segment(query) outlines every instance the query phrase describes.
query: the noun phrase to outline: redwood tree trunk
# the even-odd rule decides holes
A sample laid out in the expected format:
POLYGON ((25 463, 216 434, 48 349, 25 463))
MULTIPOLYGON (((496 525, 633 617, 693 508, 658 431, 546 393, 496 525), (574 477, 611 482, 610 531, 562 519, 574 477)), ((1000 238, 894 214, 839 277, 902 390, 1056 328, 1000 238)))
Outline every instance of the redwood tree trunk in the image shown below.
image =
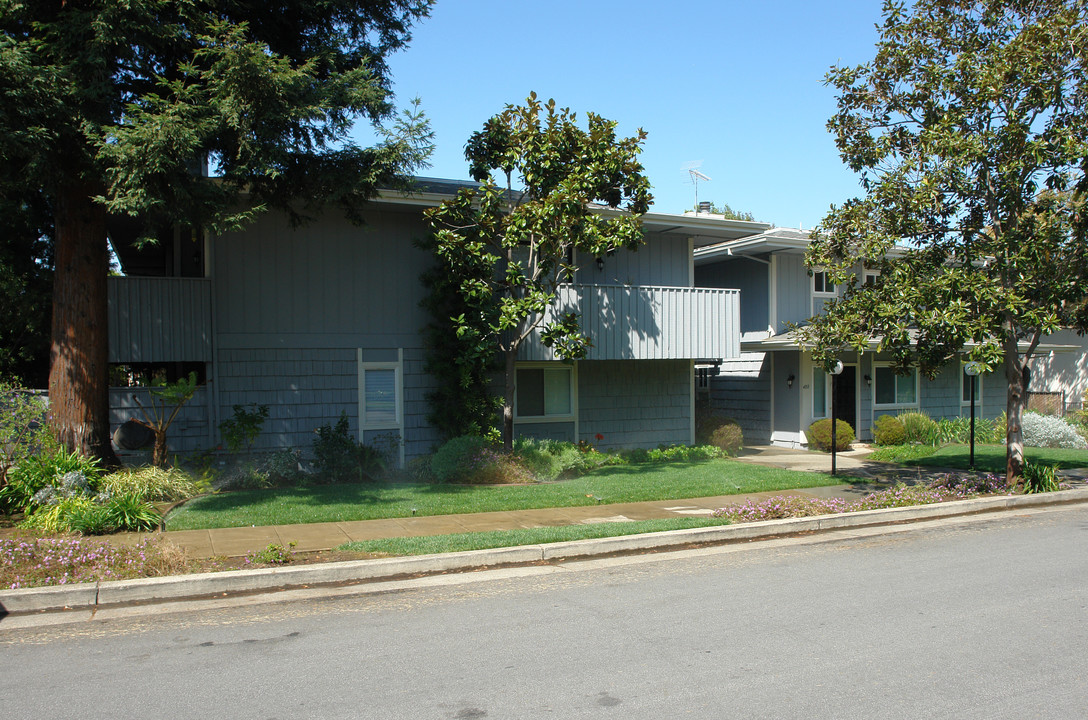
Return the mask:
POLYGON ((50 420, 53 432, 64 447, 87 456, 100 458, 108 467, 119 464, 110 442, 108 387, 107 281, 108 259, 105 209, 91 199, 99 192, 92 182, 82 181, 59 188, 56 198, 55 237, 55 271, 53 301, 51 364, 49 380, 50 420))

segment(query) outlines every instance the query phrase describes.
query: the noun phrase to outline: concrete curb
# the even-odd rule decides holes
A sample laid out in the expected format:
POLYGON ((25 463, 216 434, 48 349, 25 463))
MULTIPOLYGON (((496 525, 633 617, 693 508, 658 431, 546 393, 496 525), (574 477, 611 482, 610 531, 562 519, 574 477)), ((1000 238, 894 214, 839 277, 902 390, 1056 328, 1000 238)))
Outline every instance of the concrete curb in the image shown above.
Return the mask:
POLYGON ((788 519, 607 538, 452 553, 186 575, 0 591, 0 618, 5 614, 87 609, 126 603, 158 603, 185 599, 278 590, 296 587, 372 581, 405 576, 447 573, 488 567, 520 565, 705 544, 721 544, 840 529, 868 527, 1034 507, 1088 502, 1088 488, 1042 494, 990 497, 937 504, 788 519))

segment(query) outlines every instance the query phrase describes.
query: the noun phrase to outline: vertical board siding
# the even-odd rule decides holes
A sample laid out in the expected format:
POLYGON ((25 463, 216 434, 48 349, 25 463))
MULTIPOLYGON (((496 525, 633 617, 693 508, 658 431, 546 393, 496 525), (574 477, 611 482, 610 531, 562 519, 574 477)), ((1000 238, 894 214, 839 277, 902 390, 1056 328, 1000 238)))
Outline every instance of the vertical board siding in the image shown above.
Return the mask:
POLYGON ((574 312, 580 314, 582 331, 593 341, 586 360, 656 360, 702 358, 733 358, 739 356, 739 292, 735 290, 681 287, 564 285, 560 288, 556 303, 523 345, 518 359, 529 361, 544 361, 558 359, 541 341, 542 326, 553 316, 574 312))
POLYGON ((803 255, 782 253, 777 255, 777 316, 778 326, 775 332, 783 332, 789 323, 802 323, 812 315, 812 282, 803 263, 803 255))
POLYGON ((211 319, 210 280, 202 278, 127 277, 109 277, 108 282, 108 303, 109 361, 113 363, 142 362, 207 361, 211 359, 211 319))

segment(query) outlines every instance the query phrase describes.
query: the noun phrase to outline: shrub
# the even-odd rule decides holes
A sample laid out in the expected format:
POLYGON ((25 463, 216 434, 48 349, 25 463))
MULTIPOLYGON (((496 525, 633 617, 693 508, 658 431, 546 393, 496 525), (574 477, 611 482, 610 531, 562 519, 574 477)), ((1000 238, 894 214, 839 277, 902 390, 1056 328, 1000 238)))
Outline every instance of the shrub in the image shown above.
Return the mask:
POLYGON ((533 478, 530 472, 521 464, 516 456, 507 454, 489 447, 485 447, 480 449, 475 453, 464 467, 464 473, 462 482, 473 484, 496 484, 532 482, 533 478))
POLYGON ((62 478, 71 473, 76 473, 82 476, 92 490, 96 488, 101 472, 98 460, 84 457, 77 452, 70 453, 62 449, 57 449, 52 452, 26 458, 9 473, 7 485, 0 489, 0 509, 9 512, 27 511, 34 506, 33 497, 46 487, 59 487, 62 478))
POLYGON ((1022 469, 1022 475, 1024 482, 1024 492, 1029 494, 1034 493, 1052 492, 1060 489, 1056 467, 1047 465, 1024 462, 1022 469))
POLYGON ((134 469, 116 472, 102 478, 99 484, 100 489, 114 495, 133 495, 145 501, 176 501, 186 499, 201 493, 203 489, 185 472, 176 468, 166 470, 153 466, 146 466, 134 469))
POLYGON ((476 435, 464 435, 447 440, 433 455, 431 461, 431 469, 437 482, 467 482, 467 476, 470 464, 481 450, 490 446, 489 440, 476 435))
POLYGON ((906 431, 901 421, 896 417, 889 415, 881 415, 874 420, 873 431, 873 437, 875 445, 884 446, 891 446, 904 444, 906 441, 906 431))
POLYGON ((161 518, 151 504, 133 494, 123 494, 115 496, 100 495, 95 497, 79 495, 53 499, 49 504, 34 508, 19 525, 24 528, 50 533, 62 533, 79 532, 85 534, 102 534, 119 531, 137 531, 153 529, 161 518))
POLYGON ((1061 418, 1052 416, 1042 415, 1032 412, 1025 412, 1022 421, 1023 441, 1025 445, 1036 447, 1085 449, 1088 445, 1075 428, 1061 418))
POLYGON ((21 463, 30 458, 44 453, 48 454, 57 449, 57 444, 45 422, 46 404, 42 398, 0 380, 0 489, 6 484, 8 473, 21 463))
POLYGON ((229 449, 234 453, 244 448, 248 452, 259 435, 269 415, 269 407, 265 405, 253 405, 247 406, 236 404, 233 408, 233 417, 227 419, 219 424, 219 430, 229 449))
MULTIPOLYGON (((809 427, 807 433, 809 444, 821 451, 829 452, 831 448, 831 421, 828 417, 814 422, 809 427)), ((851 446, 855 439, 853 428, 846 422, 840 419, 836 419, 836 451, 848 450, 851 446)))
POLYGON ((733 421, 727 421, 718 426, 711 434, 708 444, 720 449, 723 453, 729 456, 736 456, 743 447, 743 433, 740 425, 733 421))
POLYGON ((915 411, 899 414, 898 419, 903 426, 905 433, 905 442, 915 444, 935 445, 938 441, 938 430, 937 423, 924 413, 915 411))
POLYGON ((313 442, 314 468, 319 480, 327 482, 360 482, 366 480, 375 480, 385 469, 385 455, 376 449, 358 442, 350 435, 347 415, 343 412, 335 426, 323 425, 315 430, 317 437, 313 442))

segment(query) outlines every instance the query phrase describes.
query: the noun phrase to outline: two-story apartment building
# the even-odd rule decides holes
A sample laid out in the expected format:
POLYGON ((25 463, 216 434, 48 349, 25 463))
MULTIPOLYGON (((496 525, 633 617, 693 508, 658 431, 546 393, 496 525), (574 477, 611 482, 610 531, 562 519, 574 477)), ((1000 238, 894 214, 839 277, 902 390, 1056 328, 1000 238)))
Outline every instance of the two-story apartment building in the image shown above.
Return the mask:
MULTIPOLYGON (((930 380, 915 369, 904 376, 893 372, 890 357, 878 352, 875 340, 869 352, 842 354, 843 371, 834 382, 790 330, 822 312, 825 303, 841 293, 822 272, 807 269, 803 258, 810 242, 809 232, 777 227, 734 241, 694 249, 696 286, 740 289, 741 357, 724 361, 706 384, 712 406, 734 416, 744 429, 746 441, 795 446, 807 445, 806 430, 814 420, 830 417, 833 391, 836 415, 851 424, 860 440, 871 440, 873 421, 881 415, 919 410, 934 418, 965 416, 970 413, 971 383, 975 384, 977 417, 997 417, 1007 408, 1007 384, 1000 370, 971 379, 964 371, 964 360, 952 361, 930 380)), ((1039 346, 1033 366, 1039 375, 1030 388, 1043 390, 1059 373, 1048 370, 1055 357, 1083 361, 1083 354, 1063 337, 1056 337, 1039 346)), ((858 283, 871 282, 876 272, 859 266, 856 273, 858 283)), ((1080 377, 1075 361, 1065 381, 1072 382, 1080 377)))
MULTIPOLYGON (((195 371, 204 384, 171 431, 171 449, 185 452, 219 445, 218 427, 236 405, 268 405, 269 414, 258 448, 309 448, 315 428, 347 414, 353 433, 366 442, 393 435, 404 459, 428 453, 440 438, 427 421, 427 393, 434 383, 424 370, 423 328, 429 319, 420 303, 426 292, 419 279, 433 259, 413 242, 430 232, 421 213, 453 195, 464 184, 421 178, 416 194, 383 193, 365 209, 365 224, 358 227, 331 210, 310 224, 295 228, 281 215, 269 212, 242 231, 209 238, 181 230, 163 234, 158 244, 137 249, 130 241, 137 230, 118 223, 110 233, 126 276, 110 278, 110 363, 129 370, 166 370, 175 375, 195 371)), ((558 308, 579 311, 594 345, 585 360, 560 363, 536 337, 524 344, 517 370, 516 431, 521 434, 590 442, 607 447, 645 447, 694 441, 695 364, 732 362, 740 357, 739 292, 734 288, 697 287, 693 251, 767 230, 766 224, 688 215, 647 214, 644 219, 646 244, 634 252, 620 251, 603 258, 574 258, 580 269, 560 294, 558 308)), ((134 413, 134 400, 145 390, 117 387, 110 392, 115 425, 134 413)))

